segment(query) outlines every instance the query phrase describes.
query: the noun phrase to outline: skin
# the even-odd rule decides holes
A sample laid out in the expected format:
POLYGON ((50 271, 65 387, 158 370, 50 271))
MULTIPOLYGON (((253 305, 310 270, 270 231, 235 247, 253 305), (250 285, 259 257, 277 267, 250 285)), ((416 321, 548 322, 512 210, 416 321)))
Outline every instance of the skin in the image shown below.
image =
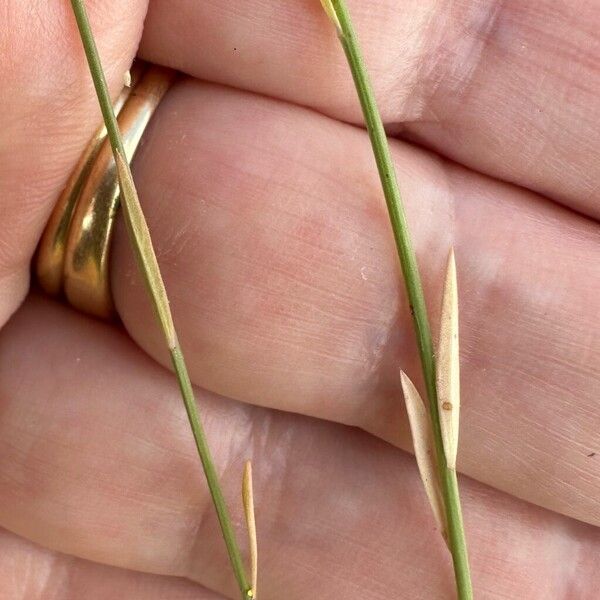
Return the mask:
MULTIPOLYGON (((133 166, 210 441, 241 541, 244 536, 239 491, 243 460, 253 459, 259 537, 261 598, 449 598, 454 588, 449 559, 426 504, 412 455, 398 377, 400 366, 419 384, 419 367, 386 212, 348 71, 334 33, 315 0, 225 2, 97 0, 87 3, 111 88, 116 95, 133 55, 180 69, 185 74, 158 107, 133 166)), ((597 412, 600 377, 600 173, 598 9, 595 2, 427 2, 349 2, 389 132, 434 324, 438 316, 441 275, 450 244, 456 248, 461 306, 462 411, 459 470, 476 597, 593 600, 600 584, 596 558, 600 549, 600 447, 597 412)), ((121 325, 89 319, 31 289, 28 266, 52 206, 100 117, 68 2, 7 0, 0 19, 0 196, 0 522, 0 596, 18 600, 122 597, 217 600, 237 596, 185 415, 120 222, 114 240, 111 277, 121 325)))

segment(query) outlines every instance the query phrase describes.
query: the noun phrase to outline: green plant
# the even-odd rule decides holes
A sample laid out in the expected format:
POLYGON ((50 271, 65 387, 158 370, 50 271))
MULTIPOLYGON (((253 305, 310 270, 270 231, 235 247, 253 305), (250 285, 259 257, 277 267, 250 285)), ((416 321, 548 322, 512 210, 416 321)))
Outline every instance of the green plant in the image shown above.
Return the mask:
MULTIPOLYGON (((405 374, 401 375, 419 468, 435 515, 452 554, 458 595, 461 600, 473 597, 455 465, 458 436, 458 317, 455 268, 453 254, 449 260, 444 297, 439 353, 441 366, 437 374, 431 334, 416 257, 412 244, 386 136, 347 8, 343 0, 320 0, 335 27, 351 70, 369 134, 387 205, 411 309, 429 404, 429 417, 417 391, 405 374)), ((125 153, 83 0, 71 1, 116 162, 121 190, 121 199, 130 240, 170 353, 172 362, 237 583, 243 599, 256 598, 257 551, 250 464, 245 467, 243 483, 243 498, 250 541, 252 578, 249 583, 197 409, 192 387, 174 326, 166 292, 125 153)))
MULTIPOLYGON (((347 59, 364 116, 384 194, 402 270, 416 335, 418 348, 427 394, 430 415, 429 424, 432 433, 435 474, 431 474, 429 483, 424 482, 429 496, 432 489, 439 489, 441 506, 435 507, 435 499, 432 503, 435 512, 441 513, 439 520, 452 556, 458 597, 462 600, 467 600, 473 597, 467 549, 461 509, 456 471, 451 452, 445 454, 444 439, 448 449, 456 446, 458 431, 447 433, 452 424, 458 425, 458 401, 454 399, 452 419, 440 414, 438 391, 449 377, 456 383, 457 372, 452 375, 444 374, 441 379, 436 376, 436 365, 431 333, 416 255, 412 243, 386 135, 349 13, 344 0, 321 0, 324 9, 334 26, 347 59)), ((457 367, 457 347, 451 351, 453 359, 443 365, 446 369, 450 363, 457 367)), ((407 378, 403 377, 408 404, 414 396, 406 383, 407 378)), ((427 433, 413 430, 413 438, 427 438, 427 433)), ((417 422, 417 427, 424 427, 422 419, 417 422)), ((442 342, 448 345, 449 341, 447 337, 442 342)))
POLYGON ((141 208, 130 168, 127 161, 117 121, 113 109, 101 63, 83 0, 70 0, 77 23, 116 163, 121 191, 120 197, 130 241, 134 251, 157 317, 165 338, 202 465, 235 577, 243 599, 255 598, 256 566, 256 538, 251 487, 251 470, 247 467, 244 475, 243 494, 250 540, 253 584, 248 583, 241 555, 196 405, 193 390, 174 325, 165 288, 153 248, 147 224, 141 208))

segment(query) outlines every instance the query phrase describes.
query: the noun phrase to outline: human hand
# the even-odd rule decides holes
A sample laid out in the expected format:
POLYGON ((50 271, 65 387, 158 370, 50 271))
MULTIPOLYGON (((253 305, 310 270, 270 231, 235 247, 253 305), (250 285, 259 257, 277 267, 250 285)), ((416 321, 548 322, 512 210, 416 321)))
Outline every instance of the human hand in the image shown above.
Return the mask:
MULTIPOLYGON (((393 447, 411 448, 398 379, 399 367, 416 377, 418 365, 393 244, 369 145, 344 58, 317 1, 223 3, 151 0, 139 55, 189 74, 162 101, 134 162, 134 172, 229 503, 238 523, 242 521, 237 499, 242 460, 253 458, 261 562, 261 598, 291 598, 447 598, 453 586, 447 553, 434 527, 412 457, 393 447)), ((600 371, 599 148, 597 93, 597 10, 564 2, 408 4, 379 0, 377 8, 350 1, 386 123, 394 136, 393 149, 433 315, 438 306, 440 276, 449 245, 456 247, 461 301, 463 401, 459 463, 465 519, 477 598, 593 599, 600 581, 594 558, 600 547, 600 479, 597 402, 600 371)), ((100 117, 68 3, 10 1, 2 24, 0 178, 3 217, 0 226, 0 392, 0 526, 0 595, 12 598, 235 598, 234 584, 173 376, 159 366, 168 362, 121 226, 113 245, 112 278, 115 301, 125 329, 87 318, 29 290, 29 262, 55 200, 100 117)), ((141 1, 88 2, 111 87, 116 94, 137 47, 146 6, 141 1)))

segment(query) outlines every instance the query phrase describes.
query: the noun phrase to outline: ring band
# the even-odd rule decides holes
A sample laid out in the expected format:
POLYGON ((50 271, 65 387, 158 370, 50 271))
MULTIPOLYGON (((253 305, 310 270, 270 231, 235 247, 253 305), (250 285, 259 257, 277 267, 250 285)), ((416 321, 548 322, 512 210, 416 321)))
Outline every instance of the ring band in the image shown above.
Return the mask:
MULTIPOLYGON (((106 128, 103 124, 95 133, 80 158, 54 208, 40 240, 35 268, 38 281, 44 292, 57 297, 62 291, 65 249, 71 221, 82 187, 86 180, 107 134, 106 128)), ((131 85, 124 87, 114 104, 113 108, 116 115, 120 113, 133 88, 139 80, 144 68, 142 64, 136 63, 131 70, 131 85)))
MULTIPOLYGON (((115 313, 110 287, 109 269, 111 241, 119 202, 119 188, 115 162, 105 128, 101 128, 94 136, 77 165, 57 203, 40 242, 36 264, 37 277, 43 289, 54 296, 63 292, 69 304, 81 311, 102 318, 112 318, 115 313)), ((131 162, 153 113, 176 77, 175 71, 157 66, 144 67, 137 65, 132 71, 132 86, 124 90, 115 103, 115 110, 122 135, 127 160, 131 162)))

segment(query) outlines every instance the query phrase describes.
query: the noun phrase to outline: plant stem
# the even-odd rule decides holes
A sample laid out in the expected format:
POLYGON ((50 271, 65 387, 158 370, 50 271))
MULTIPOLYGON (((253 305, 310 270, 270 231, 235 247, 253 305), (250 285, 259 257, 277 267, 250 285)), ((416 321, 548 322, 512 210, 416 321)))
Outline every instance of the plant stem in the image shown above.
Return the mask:
MULTIPOLYGON (((158 319, 160 323, 168 345, 173 365, 198 452, 204 471, 234 574, 243 599, 247 600, 253 595, 246 576, 240 552, 201 422, 195 400, 192 386, 175 331, 166 295, 141 208, 135 206, 124 211, 128 231, 158 319)), ((104 74, 83 0, 70 0, 74 12, 100 106, 117 165, 125 169, 124 178, 120 178, 122 195, 128 191, 137 197, 128 163, 122 160, 126 155, 117 121, 113 109, 104 74)))
POLYGON ((471 600, 473 596, 464 528, 463 524, 456 472, 448 468, 443 448, 438 409, 434 352, 430 327, 416 256, 411 241, 406 218, 386 135, 349 13, 344 0, 330 0, 339 24, 338 34, 349 64, 361 105, 380 177, 401 265, 413 320, 430 409, 436 455, 448 526, 448 540, 453 560, 458 596, 460 600, 471 600))
POLYGON ((185 407, 213 502, 234 573, 244 600, 249 598, 251 588, 247 580, 242 560, 224 498, 221 489, 201 421, 197 409, 192 386, 181 350, 178 346, 171 350, 171 359, 177 377, 185 407))

